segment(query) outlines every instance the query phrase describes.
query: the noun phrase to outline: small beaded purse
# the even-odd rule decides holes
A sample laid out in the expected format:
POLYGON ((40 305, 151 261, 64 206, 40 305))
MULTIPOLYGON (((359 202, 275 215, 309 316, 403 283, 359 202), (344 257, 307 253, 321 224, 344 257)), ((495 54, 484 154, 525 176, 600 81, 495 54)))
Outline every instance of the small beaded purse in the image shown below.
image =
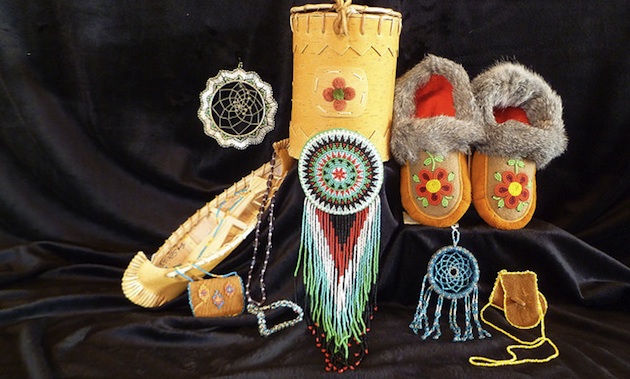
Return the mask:
POLYGON ((243 282, 235 271, 225 275, 216 275, 206 271, 197 266, 196 268, 212 278, 195 281, 187 277, 190 282, 188 286, 189 303, 194 317, 227 317, 239 315, 245 310, 245 302, 243 282))

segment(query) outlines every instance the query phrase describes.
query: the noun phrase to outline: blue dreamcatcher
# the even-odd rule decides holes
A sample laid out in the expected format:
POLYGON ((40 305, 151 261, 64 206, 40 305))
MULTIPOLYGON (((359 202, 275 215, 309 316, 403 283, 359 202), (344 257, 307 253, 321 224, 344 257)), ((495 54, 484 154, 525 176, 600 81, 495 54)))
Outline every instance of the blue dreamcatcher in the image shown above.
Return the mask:
POLYGON ((478 293, 479 267, 476 259, 470 251, 458 245, 460 235, 457 223, 452 227, 452 235, 453 245, 444 247, 435 252, 428 265, 427 272, 423 280, 419 300, 414 318, 409 327, 417 334, 423 329, 422 340, 432 335, 435 340, 441 336, 440 321, 444 299, 450 300, 449 313, 449 325, 454 334, 453 341, 457 342, 474 339, 473 330, 473 322, 477 329, 480 340, 491 335, 482 328, 479 320, 478 303, 478 293), (461 299, 464 309, 465 326, 463 331, 458 324, 457 319, 458 303, 461 299), (437 301, 432 324, 427 313, 433 292, 437 295, 437 301))

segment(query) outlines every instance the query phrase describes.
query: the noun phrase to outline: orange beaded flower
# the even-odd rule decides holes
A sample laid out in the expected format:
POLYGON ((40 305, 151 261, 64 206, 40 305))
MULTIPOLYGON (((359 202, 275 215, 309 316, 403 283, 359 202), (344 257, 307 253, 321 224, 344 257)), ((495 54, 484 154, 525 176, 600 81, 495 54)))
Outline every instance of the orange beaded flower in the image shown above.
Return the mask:
POLYGON ((439 168, 432 172, 426 169, 421 170, 413 180, 419 183, 416 187, 416 191, 423 203, 425 207, 429 204, 433 205, 448 204, 448 201, 444 201, 447 197, 453 193, 453 186, 449 181, 449 176, 446 170, 442 168, 439 168))
POLYGON ((494 192, 496 197, 492 197, 498 200, 498 207, 501 208, 504 206, 509 209, 516 209, 520 212, 524 206, 524 202, 528 200, 530 196, 530 191, 526 187, 529 181, 528 176, 522 172, 517 174, 511 171, 504 171, 501 175, 501 182, 495 186, 494 192))

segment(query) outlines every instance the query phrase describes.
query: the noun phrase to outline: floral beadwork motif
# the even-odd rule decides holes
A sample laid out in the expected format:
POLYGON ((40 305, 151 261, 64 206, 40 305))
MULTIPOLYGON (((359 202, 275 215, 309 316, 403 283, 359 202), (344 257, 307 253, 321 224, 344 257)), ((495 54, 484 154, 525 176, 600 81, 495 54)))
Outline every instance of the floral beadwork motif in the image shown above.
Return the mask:
POLYGON ((224 291, 227 297, 231 297, 234 294, 236 290, 232 284, 228 282, 225 286, 224 291))
POLYGON ((204 302, 210 297, 208 287, 204 284, 203 284, 199 287, 198 291, 198 295, 200 299, 204 302))
POLYGON ((456 175, 452 172, 448 172, 443 168, 436 168, 436 164, 444 161, 444 157, 440 155, 434 155, 426 151, 428 157, 422 162, 426 166, 431 166, 431 169, 422 169, 417 174, 413 175, 412 180, 416 183, 415 190, 418 199, 426 209, 430 204, 435 206, 440 205, 446 208, 453 197, 452 195, 454 188, 452 182, 456 175))
POLYGON ((514 167, 514 171, 508 170, 501 172, 494 172, 494 179, 499 182, 495 187, 493 199, 497 201, 497 207, 502 208, 515 209, 520 212, 529 205, 528 201, 530 197, 530 190, 527 188, 531 186, 529 178, 525 173, 519 173, 518 170, 525 167, 525 163, 521 160, 515 159, 511 159, 506 162, 508 166, 514 167))
POLYGON ((347 105, 347 101, 354 99, 356 95, 356 90, 352 87, 346 86, 346 80, 342 77, 335 77, 332 82, 332 87, 328 87, 324 89, 323 94, 323 98, 328 102, 332 102, 333 106, 336 111, 343 111, 347 105))
MULTIPOLYGON (((210 278, 197 280, 188 276, 184 277, 189 281, 188 288, 188 298, 190 307, 195 317, 228 317, 237 315, 243 312, 245 308, 245 300, 243 283, 241 278, 236 272, 232 272, 225 275, 219 275, 213 274, 193 263, 193 267, 200 272, 210 276, 210 278)), ((181 276, 186 275, 180 272, 181 276)))
POLYGON ((222 308, 225 302, 223 295, 217 290, 216 289, 212 297, 212 301, 215 306, 220 309, 221 308, 222 308))

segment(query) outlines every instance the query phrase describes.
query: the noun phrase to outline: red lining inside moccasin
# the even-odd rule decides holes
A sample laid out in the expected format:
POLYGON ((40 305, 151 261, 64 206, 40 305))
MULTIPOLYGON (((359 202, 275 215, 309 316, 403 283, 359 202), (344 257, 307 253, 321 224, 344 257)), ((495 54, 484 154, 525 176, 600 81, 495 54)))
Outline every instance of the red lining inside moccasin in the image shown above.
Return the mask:
POLYGON ((521 122, 526 124, 531 125, 528 117, 526 113, 522 108, 518 107, 513 107, 509 107, 501 108, 494 108, 493 112, 496 122, 500 124, 505 122, 509 120, 513 120, 521 122))
POLYGON ((425 118, 442 115, 449 116, 455 116, 455 109, 453 101, 453 86, 445 76, 433 74, 425 85, 417 89, 414 100, 415 100, 416 109, 415 116, 418 118, 425 118))

